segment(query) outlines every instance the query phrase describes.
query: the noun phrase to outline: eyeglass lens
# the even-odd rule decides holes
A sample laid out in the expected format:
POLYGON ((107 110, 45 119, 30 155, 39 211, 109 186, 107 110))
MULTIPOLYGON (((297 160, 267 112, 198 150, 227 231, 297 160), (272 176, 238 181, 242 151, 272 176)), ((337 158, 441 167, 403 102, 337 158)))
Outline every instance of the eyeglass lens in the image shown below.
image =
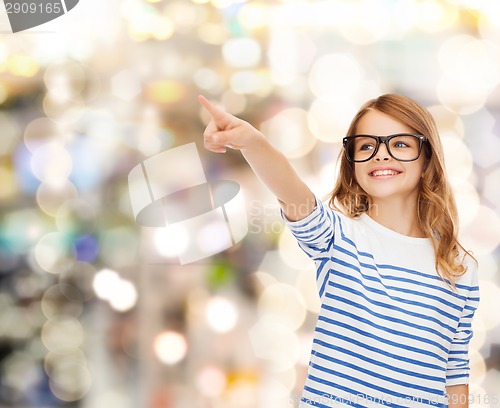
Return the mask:
MULTIPOLYGON (((409 135, 400 135, 388 139, 386 145, 391 156, 397 160, 404 161, 410 161, 415 160, 419 157, 421 146, 421 141, 417 136, 409 135)), ((346 148, 350 160, 357 161, 366 161, 372 158, 377 150, 377 146, 380 140, 376 137, 370 136, 355 136, 348 140, 346 148)))

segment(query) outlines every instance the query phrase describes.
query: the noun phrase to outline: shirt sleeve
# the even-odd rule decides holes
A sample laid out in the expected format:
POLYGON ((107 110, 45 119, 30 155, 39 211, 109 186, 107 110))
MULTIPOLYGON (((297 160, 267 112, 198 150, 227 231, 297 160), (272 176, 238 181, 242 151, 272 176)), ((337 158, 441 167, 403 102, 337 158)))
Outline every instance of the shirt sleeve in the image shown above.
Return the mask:
POLYGON ((469 288, 468 296, 455 334, 453 339, 448 357, 446 376, 446 386, 450 386, 469 383, 469 374, 470 370, 469 363, 469 347, 470 341, 473 335, 472 326, 473 317, 479 304, 479 291, 477 269, 474 265, 474 270, 471 271, 472 275, 471 284, 469 288))
POLYGON ((325 292, 326 285, 329 279, 330 269, 329 267, 330 257, 329 253, 333 245, 334 238, 335 216, 334 212, 323 204, 323 202, 316 197, 316 205, 312 213, 303 219, 296 221, 289 221, 282 211, 281 214, 287 225, 297 240, 300 248, 315 262, 316 270, 316 283, 320 299, 322 299, 325 292))
POLYGON ((310 257, 315 260, 325 258, 333 245, 334 225, 334 212, 325 206, 322 201, 316 197, 316 205, 313 211, 306 217, 297 221, 289 221, 281 210, 281 215, 290 230, 297 240, 300 248, 310 257))

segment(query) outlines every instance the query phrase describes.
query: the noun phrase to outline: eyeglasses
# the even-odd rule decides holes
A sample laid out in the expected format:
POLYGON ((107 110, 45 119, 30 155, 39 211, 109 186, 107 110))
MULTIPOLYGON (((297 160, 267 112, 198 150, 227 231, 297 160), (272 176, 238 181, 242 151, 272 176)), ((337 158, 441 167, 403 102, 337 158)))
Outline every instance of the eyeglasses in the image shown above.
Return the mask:
POLYGON ((366 162, 375 156, 379 149, 381 143, 384 143, 390 156, 396 160, 406 162, 417 160, 420 156, 422 149, 423 143, 428 141, 424 135, 400 133, 386 136, 358 135, 348 136, 343 139, 343 144, 347 160, 354 162, 366 162))

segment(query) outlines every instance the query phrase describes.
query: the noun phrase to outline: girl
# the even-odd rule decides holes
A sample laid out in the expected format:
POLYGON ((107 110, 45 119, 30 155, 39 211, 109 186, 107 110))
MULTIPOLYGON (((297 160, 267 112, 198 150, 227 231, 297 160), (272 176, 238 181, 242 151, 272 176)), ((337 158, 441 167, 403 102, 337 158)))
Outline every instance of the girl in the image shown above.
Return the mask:
POLYGON ((435 123, 429 112, 407 97, 388 94, 367 102, 355 116, 344 139, 339 176, 327 206, 315 196, 299 177, 283 154, 273 148, 261 133, 249 124, 220 109, 200 95, 199 100, 212 116, 204 134, 205 147, 214 152, 225 152, 227 147, 240 150, 256 174, 271 190, 279 201, 283 217, 306 254, 314 260, 321 307, 315 331, 311 358, 300 407, 468 407, 468 386, 469 370, 468 347, 472 335, 471 322, 479 300, 476 262, 461 246, 457 238, 457 214, 453 195, 445 177, 443 151, 435 123))

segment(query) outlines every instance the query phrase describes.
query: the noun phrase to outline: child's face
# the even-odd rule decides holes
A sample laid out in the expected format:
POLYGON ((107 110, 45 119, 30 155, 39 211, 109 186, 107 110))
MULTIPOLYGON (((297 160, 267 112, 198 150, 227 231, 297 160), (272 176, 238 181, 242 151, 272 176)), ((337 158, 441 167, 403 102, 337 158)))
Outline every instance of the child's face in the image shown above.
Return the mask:
MULTIPOLYGON (((417 160, 410 162, 402 162, 395 159, 389 154, 385 145, 381 143, 377 152, 374 157, 367 161, 354 164, 355 176, 359 184, 370 197, 374 203, 381 200, 390 199, 417 200, 419 186, 425 163, 425 156, 423 152, 417 160)), ((386 136, 399 133, 415 133, 415 131, 389 116, 375 110, 369 110, 357 124, 356 134, 379 136, 386 136)))

